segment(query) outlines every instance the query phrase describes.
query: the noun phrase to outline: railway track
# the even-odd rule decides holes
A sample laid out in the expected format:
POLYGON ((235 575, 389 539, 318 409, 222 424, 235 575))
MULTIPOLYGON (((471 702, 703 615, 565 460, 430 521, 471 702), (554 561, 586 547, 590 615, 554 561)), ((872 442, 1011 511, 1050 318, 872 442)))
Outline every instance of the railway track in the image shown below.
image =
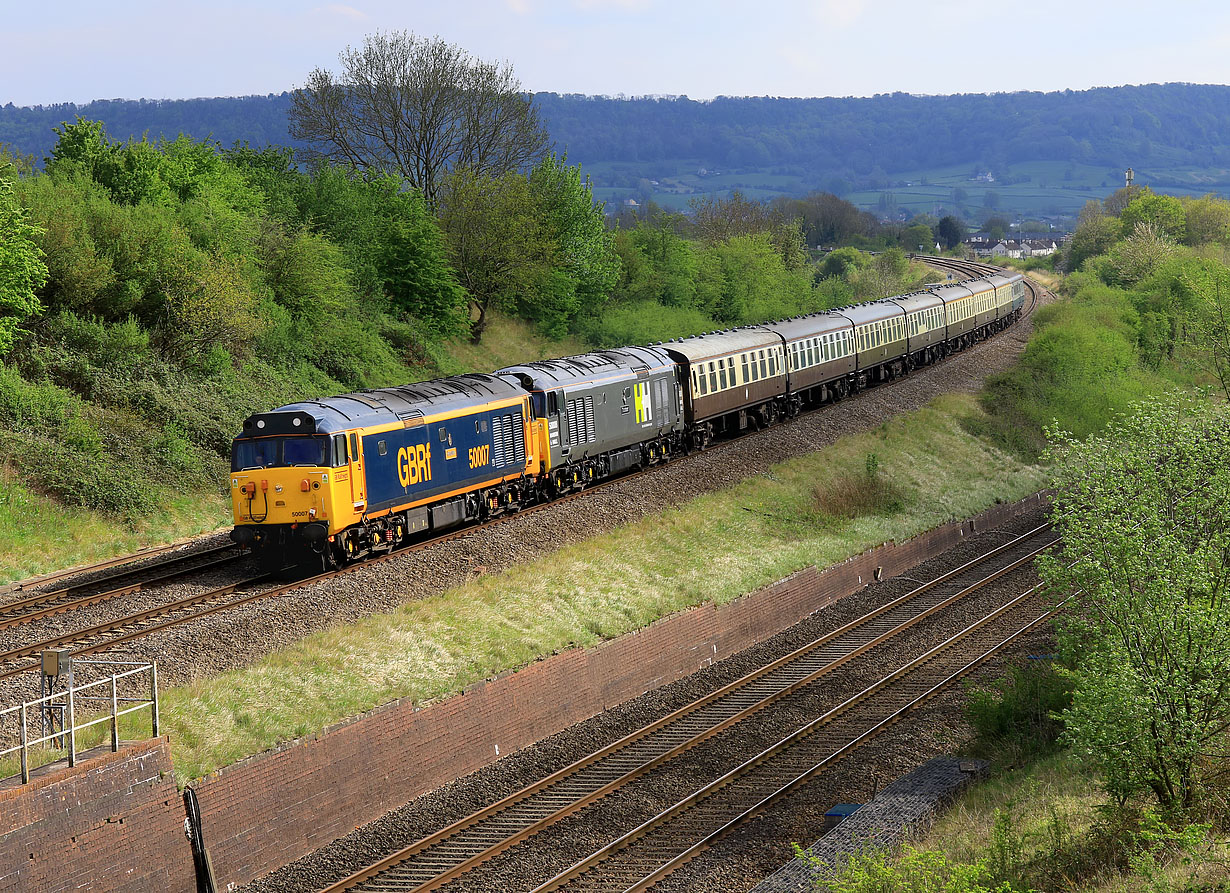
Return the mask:
MULTIPOLYGON (((993 274, 1002 274, 1004 270, 996 266, 947 257, 923 255, 914 255, 915 259, 940 270, 957 273, 968 278, 976 278, 993 274)), ((1022 318, 1030 315, 1036 308, 1042 295, 1046 290, 1030 279, 1028 275, 1023 274, 1025 287, 1030 291, 1031 298, 1029 304, 1022 313, 1022 318)))
POLYGON ((797 694, 839 668, 888 643, 917 624, 937 616, 999 578, 1020 568, 1057 542, 1046 524, 987 552, 972 561, 913 590, 858 619, 721 688, 561 770, 401 850, 327 888, 326 893, 349 891, 425 891, 438 889, 549 826, 615 792, 689 750, 767 708, 797 694))
MULTIPOLYGON (((36 641, 0 652, 0 682, 39 668, 38 662, 16 663, 44 650, 70 647, 71 655, 79 657, 102 652, 154 633, 346 574, 352 569, 346 567, 248 593, 246 588, 260 585, 272 579, 269 574, 249 577, 155 607, 119 617, 81 629, 36 641), (240 597, 221 601, 237 592, 240 597)), ((146 580, 63 602, 58 600, 68 589, 52 592, 0 607, 0 631, 60 613, 78 610, 152 586, 155 580, 146 580), (30 613, 6 617, 5 612, 27 602, 34 606, 30 613), (47 599, 51 604, 43 606, 39 599, 47 599)), ((582 497, 593 489, 648 473, 652 466, 558 499, 489 520, 478 528, 466 527, 366 559, 360 566, 371 566, 408 552, 421 551, 447 541, 498 525, 518 515, 540 510, 582 497)), ((159 576, 158 581, 163 583, 239 560, 243 555, 234 554, 191 569, 176 569, 159 576)), ((237 551, 232 547, 221 547, 218 551, 237 551)), ((169 562, 156 566, 164 569, 169 562)))
POLYGON ((1054 611, 1043 606, 1040 587, 1034 587, 1010 600, 966 628, 785 737, 763 751, 533 889, 532 893, 561 890, 633 893, 649 889, 728 834, 793 793, 957 681, 1051 616, 1054 611))
MULTIPOLYGON (((89 582, 57 588, 0 605, 0 632, 59 614, 82 611, 96 605, 239 561, 243 556, 230 544, 133 569, 122 566, 159 554, 161 550, 152 550, 90 567, 66 571, 19 585, 25 588, 117 566, 122 569, 89 582)), ((227 597, 263 582, 263 578, 249 578, 157 607, 136 612, 101 623, 0 652, 0 682, 37 666, 32 663, 16 663, 44 649, 70 647, 74 655, 95 654, 162 630, 294 589, 321 582, 348 572, 350 568, 343 568, 231 599, 227 597)), ((555 500, 492 519, 482 525, 465 527, 363 561, 366 567, 409 551, 419 551, 502 523, 513 517, 557 506, 607 486, 621 484, 655 469, 651 467, 596 484, 555 500)), ((952 259, 924 257, 923 261, 972 277, 999 270, 990 266, 952 259)), ((709 451, 722 449, 729 442, 718 442, 709 451)))
POLYGON ((109 600, 138 592, 194 574, 227 566, 240 560, 242 556, 235 545, 226 545, 178 556, 136 569, 125 570, 86 582, 44 591, 0 605, 0 631, 58 614, 91 606, 109 600))

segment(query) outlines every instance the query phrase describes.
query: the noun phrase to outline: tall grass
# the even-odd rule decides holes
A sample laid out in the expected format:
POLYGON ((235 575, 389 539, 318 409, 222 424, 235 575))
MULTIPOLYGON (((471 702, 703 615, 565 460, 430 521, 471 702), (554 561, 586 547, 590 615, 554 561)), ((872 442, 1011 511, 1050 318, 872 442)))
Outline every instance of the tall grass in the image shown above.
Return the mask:
POLYGON ((1042 469, 1015 460, 964 431, 959 420, 979 409, 971 396, 949 396, 867 434, 849 437, 820 452, 783 462, 730 488, 692 501, 430 598, 410 601, 392 613, 322 632, 273 654, 252 667, 165 693, 163 715, 174 742, 177 773, 186 779, 394 699, 436 700, 482 679, 576 645, 588 645, 642 627, 663 616, 703 602, 726 602, 811 564, 826 566, 886 540, 903 538, 1035 490, 1042 481, 1042 469), (875 454, 873 478, 884 482, 858 485, 867 496, 837 504, 830 495, 867 478, 870 454, 875 454))

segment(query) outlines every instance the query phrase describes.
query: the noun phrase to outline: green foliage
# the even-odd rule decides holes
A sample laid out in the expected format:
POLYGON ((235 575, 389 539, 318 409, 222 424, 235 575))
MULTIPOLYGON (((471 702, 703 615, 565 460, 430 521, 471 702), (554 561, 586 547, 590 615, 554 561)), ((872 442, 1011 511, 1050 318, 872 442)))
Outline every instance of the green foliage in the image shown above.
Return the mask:
POLYGON ((554 247, 549 230, 535 211, 529 183, 524 175, 511 173, 496 177, 481 176, 464 170, 452 173, 439 209, 441 225, 449 244, 452 261, 478 315, 473 324, 473 337, 476 342, 481 336, 489 307, 517 308, 524 302, 523 310, 532 310, 540 286, 549 278, 554 247))
POLYGON ((1036 457, 1045 446, 1043 428, 1054 421, 1080 438, 1095 433, 1138 400, 1162 388, 1160 382, 1140 366, 1141 319, 1128 292, 1108 286, 1085 273, 1070 276, 1071 299, 1041 308, 1033 316, 1035 331, 1016 366, 1007 372, 989 379, 981 401, 992 419, 990 433, 1006 447, 1023 456, 1036 457))
POLYGON ((1120 223, 1116 219, 1099 214, 1084 219, 1079 223, 1065 252, 1065 264, 1068 271, 1080 270, 1088 260, 1104 253, 1118 240, 1121 230, 1120 223))
POLYGON ((597 348, 607 348, 650 343, 660 340, 694 335, 720 328, 715 320, 700 310, 687 307, 664 306, 652 300, 640 300, 613 305, 599 316, 583 321, 580 332, 587 342, 597 348))
POLYGON ((869 265, 871 257, 851 247, 844 247, 828 252, 819 266, 819 274, 823 277, 838 277, 849 278, 852 274, 869 265))
POLYGON ((1109 252, 1103 278, 1111 284, 1133 287, 1151 276, 1176 254, 1178 248, 1174 240, 1157 224, 1146 221, 1138 221, 1125 239, 1112 247, 1109 252))
POLYGON ((729 325, 780 318, 792 315, 808 305, 810 277, 800 273, 792 273, 786 269, 768 234, 762 234, 738 236, 702 247, 697 256, 696 300, 700 307, 720 322, 729 325))
POLYGON ((578 314, 592 313, 605 303, 619 277, 620 256, 614 249, 611 234, 606 230, 602 204, 594 202, 588 178, 582 179, 580 166, 567 166, 567 157, 549 153, 529 174, 528 181, 536 215, 541 219, 544 231, 554 248, 551 275, 541 281, 537 302, 525 307, 530 317, 538 320, 545 334, 562 337, 578 314))
POLYGON ((1212 754, 1219 752, 1230 717, 1230 692, 1225 671, 1230 659, 1230 421, 1223 413, 1189 398, 1170 396, 1113 422, 1103 434, 1081 441, 1058 429, 1050 430, 1058 470, 1053 520, 1066 545, 1065 559, 1044 562, 1043 577, 1058 595, 1074 594, 1074 602, 1057 620, 1062 649, 1075 674, 1074 703, 1064 714, 1068 741, 1100 765, 1108 792, 1120 803, 1141 791, 1151 792, 1166 811, 1192 809, 1221 770, 1212 754))
POLYGON ((693 308, 696 301, 696 254, 692 244, 677 233, 670 219, 643 221, 630 231, 620 230, 615 234, 615 248, 621 259, 620 278, 614 296, 616 300, 655 301, 667 307, 693 308))
POLYGON ((921 224, 913 224, 903 229, 898 239, 899 247, 907 252, 919 252, 926 253, 934 251, 934 247, 936 243, 936 236, 931 227, 921 224))
POLYGON ((36 293, 47 280, 48 274, 37 240, 42 234, 41 230, 29 222, 27 213, 17 204, 10 183, 0 178, 0 357, 4 356, 11 348, 20 324, 39 313, 43 309, 36 293))
MULTIPOLYGON (((1011 893, 1011 885, 987 886, 993 875, 985 860, 972 864, 956 862, 940 851, 917 849, 907 844, 900 856, 881 850, 867 850, 851 854, 839 871, 831 876, 818 876, 815 882, 816 889, 837 893, 1011 893)), ((807 854, 795 845, 796 854, 807 859, 807 854)))
POLYGON ((1185 217, 1185 243, 1194 246, 1217 242, 1224 243, 1230 240, 1230 201, 1210 195, 1199 198, 1181 198, 1185 217))
POLYGON ((1135 198, 1124 208, 1119 217, 1122 237, 1128 237, 1133 233, 1140 222, 1149 224, 1166 237, 1173 241, 1183 241, 1186 236, 1186 215, 1182 204, 1179 199, 1172 196, 1161 195, 1145 190, 1142 194, 1135 198))
POLYGON ((1071 704, 1071 683, 1068 677, 1049 663, 1031 661, 1026 667, 1014 667, 991 688, 970 691, 966 712, 977 735, 979 748, 1006 763, 1017 764, 1023 759, 1033 759, 1053 751, 1063 728, 1056 715, 1071 704))

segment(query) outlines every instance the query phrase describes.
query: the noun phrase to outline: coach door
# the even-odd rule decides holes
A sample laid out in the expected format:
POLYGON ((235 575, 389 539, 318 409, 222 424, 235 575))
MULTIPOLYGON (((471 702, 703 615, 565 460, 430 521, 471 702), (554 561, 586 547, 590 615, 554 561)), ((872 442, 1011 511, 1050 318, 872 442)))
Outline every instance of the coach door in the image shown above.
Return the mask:
POLYGON ((362 441, 355 432, 350 432, 349 437, 349 456, 350 478, 353 504, 357 512, 366 508, 366 497, 365 480, 361 450, 362 441))

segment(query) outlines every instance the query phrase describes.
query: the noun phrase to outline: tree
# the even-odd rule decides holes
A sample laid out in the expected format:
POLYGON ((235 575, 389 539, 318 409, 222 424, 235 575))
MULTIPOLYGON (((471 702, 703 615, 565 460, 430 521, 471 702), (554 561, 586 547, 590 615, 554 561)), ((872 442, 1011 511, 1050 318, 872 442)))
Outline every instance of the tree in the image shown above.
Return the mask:
POLYGON ((1230 242, 1230 202, 1210 195, 1197 199, 1181 199, 1185 213, 1185 244, 1196 246, 1212 242, 1230 242))
POLYGON ((644 275, 637 281, 630 276, 626 279, 630 298, 654 300, 666 306, 679 307, 695 307, 697 260, 692 243, 680 236, 679 231, 684 222, 680 215, 663 212, 627 231, 627 240, 644 264, 644 275))
POLYGON ((828 252, 821 263, 818 272, 821 277, 826 278, 834 277, 848 278, 849 274, 867 265, 869 259, 856 249, 849 247, 844 247, 828 252))
POLYGON ((563 336, 568 323, 579 313, 595 308, 607 300, 618 279, 620 260, 614 249, 611 234, 606 230, 602 203, 595 203, 588 178, 582 179, 580 166, 568 166, 566 156, 558 157, 551 152, 530 172, 528 180, 535 211, 554 250, 553 266, 560 275, 552 277, 552 289, 541 292, 536 307, 526 308, 552 336, 563 336))
POLYGON ((1082 211, 1082 218, 1065 252, 1065 267, 1069 272, 1078 270, 1087 259, 1107 252, 1120 237, 1120 222, 1114 218, 1092 213, 1087 215, 1082 211))
POLYGON ((736 190, 727 198, 708 196, 692 199, 688 202, 696 235, 702 241, 708 243, 726 240, 736 236, 742 236, 771 231, 773 221, 767 208, 761 203, 749 200, 736 190))
POLYGON ((930 227, 923 224, 911 224, 902 231, 898 239, 899 244, 902 249, 911 253, 920 251, 928 253, 934 250, 934 245, 936 240, 935 235, 930 227))
POLYGON ((946 250, 954 248, 965 238, 965 227, 960 219, 952 215, 947 215, 939 221, 936 230, 936 236, 946 250))
POLYGON ((1220 384, 1223 394, 1230 400, 1230 269, 1223 264, 1208 260, 1202 260, 1188 266, 1180 276, 1183 287, 1189 293, 1191 310, 1184 330, 1195 348, 1201 364, 1220 384))
POLYGON ((471 339, 475 344, 480 341, 487 322, 487 313, 492 306, 514 305, 518 298, 534 293, 551 273, 555 247, 535 211, 528 178, 521 174, 507 173, 499 177, 484 176, 463 168, 452 173, 440 205, 440 223, 449 244, 452 261, 472 306, 471 339))
POLYGON ((1069 742, 1100 764, 1107 789, 1120 803, 1140 791, 1151 791, 1164 808, 1177 811, 1194 805, 1205 788, 1223 778, 1228 770, 1221 753, 1230 719, 1230 421, 1224 412, 1189 398, 1171 396, 1110 424, 1104 433, 1083 441, 1052 429, 1050 456, 1058 462, 1057 489, 1052 518, 1065 543, 1064 557, 1045 561, 1041 574, 1056 594, 1074 596, 1057 619, 1061 650, 1075 678, 1074 702, 1064 716, 1069 742))
POLYGON ((1182 241, 1186 235, 1186 217, 1182 203, 1175 197, 1148 192, 1133 199, 1120 214, 1121 233, 1125 237, 1129 236, 1139 222, 1148 222, 1174 241, 1182 241))
POLYGON ((1109 254, 1110 267, 1114 272, 1118 284, 1130 287, 1138 284, 1153 273, 1178 250, 1176 244, 1156 224, 1141 220, 1136 222, 1130 235, 1112 248, 1109 254))
POLYGON ((689 207, 692 212, 693 228, 703 243, 710 244, 741 236, 767 234, 779 252, 787 269, 797 271, 806 264, 806 250, 801 217, 796 209, 786 209, 779 203, 772 207, 747 199, 736 189, 728 199, 709 197, 690 200, 689 207))
POLYGON ((891 248, 876 255, 870 263, 859 270, 855 278, 854 286, 861 299, 872 300, 899 294, 904 291, 909 271, 909 260, 900 249, 891 248))
POLYGON ((14 198, 11 184, 5 179, 0 179, 0 357, 9 352, 21 321, 39 313, 42 308, 36 293, 48 279, 48 271, 36 241, 41 234, 40 230, 28 222, 26 213, 14 198))
POLYGON ((473 176, 494 178, 537 162, 549 147, 548 133, 508 62, 499 65, 474 58, 464 50, 437 38, 425 39, 404 31, 369 35, 360 49, 348 47, 338 56, 343 67, 339 78, 319 67, 311 72, 304 88, 294 93, 289 113, 292 135, 309 143, 314 154, 366 171, 395 172, 421 191, 433 209, 437 205, 444 176, 451 169, 467 169, 473 176))
POLYGON ((1136 197, 1153 193, 1148 187, 1131 186, 1125 186, 1118 189, 1106 197, 1102 203, 1102 208, 1107 215, 1118 216, 1136 197))

